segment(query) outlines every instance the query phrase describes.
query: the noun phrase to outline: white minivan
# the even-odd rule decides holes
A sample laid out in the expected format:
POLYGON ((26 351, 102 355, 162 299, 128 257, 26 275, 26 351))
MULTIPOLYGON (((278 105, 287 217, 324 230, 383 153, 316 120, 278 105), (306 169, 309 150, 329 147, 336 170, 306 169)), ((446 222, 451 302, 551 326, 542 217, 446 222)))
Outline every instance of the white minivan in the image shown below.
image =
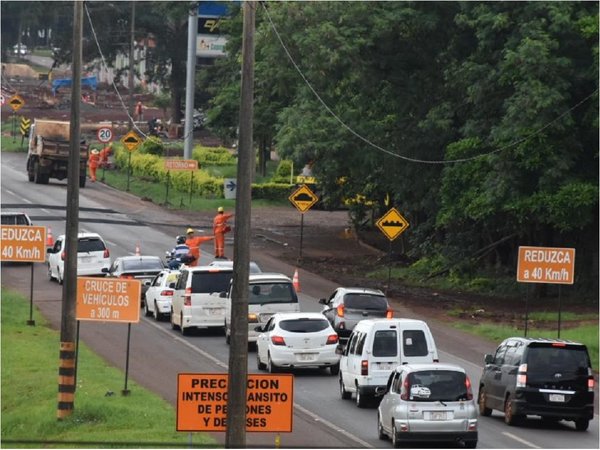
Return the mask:
MULTIPOLYGON (((256 327, 265 325, 270 318, 276 313, 300 312, 297 294, 295 290, 291 279, 286 275, 279 273, 260 273, 249 275, 248 316, 248 341, 252 343, 256 342, 257 338, 260 333, 256 331, 256 327)), ((227 345, 230 343, 231 331, 231 304, 232 290, 233 286, 231 286, 225 304, 225 332, 227 345)))
POLYGON ((430 363, 439 362, 437 350, 434 339, 428 326, 424 321, 402 318, 394 319, 369 319, 361 321, 356 325, 345 347, 338 347, 341 353, 339 383, 341 399, 348 399, 355 393, 357 407, 364 407, 375 398, 375 390, 379 387, 385 387, 390 374, 400 364, 430 363))

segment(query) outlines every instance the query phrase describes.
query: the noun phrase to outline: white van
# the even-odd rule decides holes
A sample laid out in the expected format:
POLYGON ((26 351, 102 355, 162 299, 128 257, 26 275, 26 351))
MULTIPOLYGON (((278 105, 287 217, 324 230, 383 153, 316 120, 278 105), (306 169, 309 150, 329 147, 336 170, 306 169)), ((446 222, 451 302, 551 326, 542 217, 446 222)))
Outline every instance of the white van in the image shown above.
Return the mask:
POLYGON ((355 327, 345 347, 337 347, 341 353, 339 382, 341 399, 349 399, 355 393, 357 407, 365 407, 375 396, 376 387, 385 387, 392 371, 399 365, 403 364, 428 363, 439 362, 436 345, 428 325, 420 320, 401 318, 393 319, 369 319, 360 321, 355 327))
MULTIPOLYGON (((297 294, 294 288, 292 281, 288 276, 278 273, 249 274, 248 317, 248 342, 256 342, 257 338, 260 333, 254 329, 259 326, 264 326, 271 316, 276 313, 300 312, 297 294)), ((231 329, 231 306, 232 290, 233 286, 231 286, 225 304, 225 332, 227 345, 230 343, 231 329)))

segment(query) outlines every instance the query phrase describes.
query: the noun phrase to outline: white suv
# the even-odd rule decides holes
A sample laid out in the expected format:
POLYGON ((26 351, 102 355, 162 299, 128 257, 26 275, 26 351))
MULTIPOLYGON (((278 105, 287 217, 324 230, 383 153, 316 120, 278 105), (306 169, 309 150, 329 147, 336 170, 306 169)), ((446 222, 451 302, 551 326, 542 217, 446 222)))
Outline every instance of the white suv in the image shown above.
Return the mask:
MULTIPOLYGON (((110 254, 105 242, 99 234, 93 233, 78 233, 77 266, 77 276, 104 276, 110 267, 111 263, 110 254)), ((66 255, 66 244, 65 235, 62 235, 57 238, 53 247, 47 250, 48 270, 49 280, 56 279, 60 285, 64 280, 64 262, 66 255)))

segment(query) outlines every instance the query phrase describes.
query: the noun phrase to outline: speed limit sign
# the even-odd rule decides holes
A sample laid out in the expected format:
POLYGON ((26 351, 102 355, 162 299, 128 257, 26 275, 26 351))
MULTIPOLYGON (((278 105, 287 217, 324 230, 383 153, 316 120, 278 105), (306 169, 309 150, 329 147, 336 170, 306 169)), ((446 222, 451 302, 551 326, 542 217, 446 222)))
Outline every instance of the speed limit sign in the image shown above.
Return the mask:
POLYGON ((112 128, 108 127, 103 127, 98 129, 97 133, 97 137, 99 141, 103 143, 107 143, 113 140, 113 133, 112 128))

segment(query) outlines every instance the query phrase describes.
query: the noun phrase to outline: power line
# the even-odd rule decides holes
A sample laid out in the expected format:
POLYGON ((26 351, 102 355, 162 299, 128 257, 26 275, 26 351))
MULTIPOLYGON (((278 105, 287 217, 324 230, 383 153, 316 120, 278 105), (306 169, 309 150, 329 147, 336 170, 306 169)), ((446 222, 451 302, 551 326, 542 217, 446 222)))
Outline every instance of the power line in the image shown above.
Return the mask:
POLYGON ((284 43, 270 15, 267 7, 264 2, 260 2, 265 12, 273 30, 288 58, 305 83, 318 100, 334 119, 340 123, 340 125, 356 137, 372 147, 391 156, 415 163, 428 164, 447 164, 467 162, 483 158, 498 153, 507 149, 518 145, 534 137, 591 98, 598 93, 598 88, 575 105, 542 127, 526 136, 489 152, 470 157, 451 160, 426 160, 408 157, 384 148, 374 143, 354 130, 343 121, 325 102, 313 87, 297 64, 284 43))

